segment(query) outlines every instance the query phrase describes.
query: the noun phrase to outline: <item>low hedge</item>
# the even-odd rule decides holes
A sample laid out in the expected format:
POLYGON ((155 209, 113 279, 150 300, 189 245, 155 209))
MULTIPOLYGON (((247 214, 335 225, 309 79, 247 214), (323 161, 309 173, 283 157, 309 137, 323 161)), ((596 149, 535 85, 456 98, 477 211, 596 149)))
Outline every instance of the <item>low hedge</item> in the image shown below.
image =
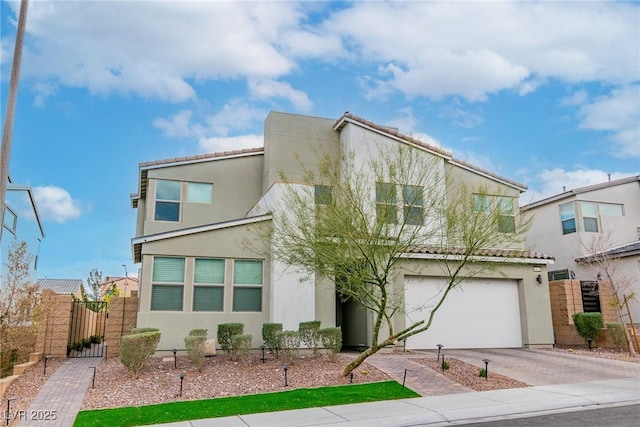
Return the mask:
POLYGON ((600 333, 603 326, 602 314, 598 312, 590 312, 588 313, 574 313, 573 318, 574 324, 579 335, 586 341, 590 339, 594 342, 600 333))
POLYGON ((243 334, 244 327, 244 323, 225 323, 223 324, 219 324, 217 330, 217 339, 219 344, 221 348, 226 354, 230 354, 233 348, 233 336, 243 334))
POLYGON ((120 350, 119 357, 124 366, 133 374, 134 378, 138 378, 140 372, 148 358, 154 354, 161 336, 159 329, 151 331, 122 336, 120 342, 120 350))

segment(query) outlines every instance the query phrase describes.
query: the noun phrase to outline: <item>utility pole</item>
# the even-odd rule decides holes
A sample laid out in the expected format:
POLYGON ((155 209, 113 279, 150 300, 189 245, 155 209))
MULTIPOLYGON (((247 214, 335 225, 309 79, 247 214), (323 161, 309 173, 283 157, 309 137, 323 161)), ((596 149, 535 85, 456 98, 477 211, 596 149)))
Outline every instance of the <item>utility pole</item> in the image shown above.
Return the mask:
POLYGON ((4 221, 5 201, 9 172, 9 161, 11 149, 12 135, 18 86, 25 28, 26 24, 28 4, 28 0, 21 0, 17 31, 9 87, 6 111, 5 115, 0 152, 0 235, 1 237, 4 221))

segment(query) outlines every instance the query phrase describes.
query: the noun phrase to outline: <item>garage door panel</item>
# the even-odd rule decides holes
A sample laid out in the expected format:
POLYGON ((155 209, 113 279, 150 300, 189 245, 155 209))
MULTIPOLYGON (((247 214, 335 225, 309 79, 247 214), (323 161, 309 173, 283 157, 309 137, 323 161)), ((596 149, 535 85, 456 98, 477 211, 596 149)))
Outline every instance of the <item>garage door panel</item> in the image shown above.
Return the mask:
MULTIPOLYGON (((434 349, 440 343, 446 348, 481 348, 522 347, 522 341, 517 282, 513 280, 475 280, 464 282, 449 293, 445 301, 436 314, 430 329, 407 340, 407 348, 420 349, 434 349)), ((421 320, 427 320, 431 311, 441 296, 443 283, 442 279, 422 277, 405 278, 405 296, 408 324, 421 320)))

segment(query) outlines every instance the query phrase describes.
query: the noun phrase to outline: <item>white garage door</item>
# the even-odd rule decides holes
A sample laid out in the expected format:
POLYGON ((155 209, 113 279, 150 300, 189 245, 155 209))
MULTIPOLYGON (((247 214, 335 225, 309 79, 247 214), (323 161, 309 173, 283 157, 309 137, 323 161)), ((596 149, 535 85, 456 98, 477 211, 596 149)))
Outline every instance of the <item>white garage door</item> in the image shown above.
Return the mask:
MULTIPOLYGON (((517 282, 513 280, 490 280, 474 279, 463 283, 449 293, 443 305, 438 309, 431 327, 426 331, 411 337, 407 341, 406 348, 421 349, 435 349, 439 343, 446 348, 515 348, 522 347, 522 340, 517 282)), ((441 278, 427 277, 405 277, 405 293, 407 325, 422 319, 426 321, 432 309, 439 299, 443 282, 441 278)))

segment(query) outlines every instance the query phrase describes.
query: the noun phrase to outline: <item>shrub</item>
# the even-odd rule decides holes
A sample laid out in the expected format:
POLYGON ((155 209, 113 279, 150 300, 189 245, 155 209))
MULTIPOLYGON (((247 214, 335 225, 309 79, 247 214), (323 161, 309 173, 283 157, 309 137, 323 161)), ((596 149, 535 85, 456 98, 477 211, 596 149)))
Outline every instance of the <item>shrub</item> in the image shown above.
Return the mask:
POLYGON ((300 345, 300 335, 298 331, 281 331, 276 334, 278 340, 278 344, 280 351, 286 360, 289 364, 293 363, 296 358, 298 354, 298 350, 300 345))
POLYGON ((311 321, 307 322, 300 322, 299 327, 300 339, 307 347, 312 349, 314 355, 318 353, 319 332, 321 321, 311 321))
POLYGON ((85 338, 87 339, 82 339, 82 346, 85 348, 91 348, 92 343, 90 338, 85 338))
POLYGON ((265 344, 271 352, 276 354, 277 358, 279 354, 279 344, 278 340, 277 333, 282 331, 283 329, 282 323, 264 323, 262 329, 262 337, 265 344))
POLYGON ((198 371, 202 371, 204 365, 205 359, 205 351, 206 335, 190 335, 184 338, 185 346, 187 353, 188 357, 191 362, 198 370, 198 371))
POLYGON ((443 371, 450 369, 450 362, 448 361, 443 360, 441 364, 441 367, 443 371))
POLYGON ((479 371, 479 377, 484 378, 488 377, 487 376, 487 370, 484 368, 480 368, 479 371))
POLYGON ((153 331, 145 332, 122 336, 120 343, 120 360, 127 369, 133 374, 134 378, 137 378, 146 361, 155 351, 161 336, 159 330, 153 331))
POLYGON ((146 332, 157 332, 161 331, 157 328, 151 327, 141 327, 139 328, 132 328, 130 334, 136 334, 146 332))
POLYGON ((99 335, 94 335, 90 337, 90 339, 92 344, 100 344, 101 342, 101 336, 99 335))
POLYGON ((573 320, 578 333, 586 342, 590 339, 595 342, 595 340, 603 327, 602 315, 598 312, 592 312, 588 313, 575 313, 573 316, 573 320))
POLYGON ((225 324, 219 324, 217 330, 217 339, 221 348, 226 354, 230 354, 232 350, 233 346, 233 336, 243 334, 244 324, 240 323, 227 323, 225 324))
POLYGON ((341 327, 330 327, 328 328, 320 329, 319 333, 323 346, 327 350, 330 361, 335 361, 341 349, 342 345, 342 336, 341 327))
POLYGON ((232 337, 232 349, 231 356, 233 360, 239 360, 241 359, 246 362, 250 359, 251 355, 251 351, 252 335, 248 334, 237 334, 232 337))
POLYGON ((627 346, 626 335, 625 337, 624 326, 620 323, 608 323, 606 326, 610 331, 611 336, 613 340, 614 345, 619 349, 623 349, 627 346))
POLYGON ((189 331, 189 336, 202 336, 206 337, 208 333, 208 329, 191 329, 193 330, 189 331))

